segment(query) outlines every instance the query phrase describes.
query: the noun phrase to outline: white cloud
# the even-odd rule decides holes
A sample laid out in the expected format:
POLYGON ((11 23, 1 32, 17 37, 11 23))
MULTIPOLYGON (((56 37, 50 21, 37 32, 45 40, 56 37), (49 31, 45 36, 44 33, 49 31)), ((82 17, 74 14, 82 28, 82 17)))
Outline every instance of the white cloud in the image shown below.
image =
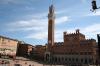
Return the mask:
MULTIPOLYGON (((10 31, 20 31, 25 30, 23 31, 36 30, 45 30, 47 28, 48 24, 48 19, 47 18, 41 19, 42 18, 38 18, 36 19, 32 19, 25 21, 23 20, 14 22, 7 24, 9 30, 10 28, 10 31)), ((69 20, 67 16, 63 16, 58 18, 55 20, 56 25, 59 24, 64 23, 62 22, 67 22, 69 20)))
MULTIPOLYGON (((40 40, 39 39, 43 40, 48 38, 47 34, 48 36, 48 28, 44 28, 44 29, 39 31, 35 33, 32 33, 27 35, 26 38, 36 39, 40 40)), ((66 30, 63 29, 61 30, 55 30, 55 42, 62 42, 63 40, 63 32, 66 30)))
POLYGON ((100 10, 95 11, 97 12, 93 12, 89 14, 84 15, 86 16, 100 16, 100 10))
MULTIPOLYGON (((14 22, 10 22, 12 23, 7 24, 8 28, 8 30, 13 31, 23 31, 21 30, 25 31, 38 30, 36 31, 43 30, 46 28, 47 28, 48 24, 48 20, 47 15, 48 12, 42 12, 44 13, 39 13, 32 15, 27 15, 27 17, 24 17, 30 20, 21 20, 14 22)), ((60 16, 60 17, 55 19, 56 26, 58 24, 59 24, 69 21, 69 17, 67 16, 60 16)), ((67 10, 60 10, 62 11, 57 11, 56 14, 60 14, 65 12, 67 10)), ((9 0, 7 0, 9 1, 11 1, 9 0)), ((12 1, 14 0, 11 0, 12 1)))
MULTIPOLYGON (((26 20, 22 20, 14 22, 12 22, 8 24, 7 23, 8 29, 9 30, 13 32, 14 31, 31 31, 31 33, 27 34, 25 38, 38 39, 36 40, 40 39, 44 40, 47 39, 48 35, 47 37, 48 29, 48 18, 44 17, 46 16, 46 13, 40 13, 42 14, 37 14, 36 16, 36 14, 33 16, 30 15, 30 17, 33 19, 26 20)), ((67 16, 60 16, 60 17, 55 19, 55 23, 56 25, 61 24, 65 22, 69 21, 69 17, 67 16)), ((59 42, 57 41, 63 41, 63 36, 62 36, 64 31, 62 30, 57 31, 59 30, 57 30, 55 34, 55 41, 59 42)))
POLYGON ((100 23, 96 24, 94 24, 84 27, 71 28, 70 27, 68 31, 67 29, 67 33, 69 34, 71 33, 75 33, 76 28, 77 29, 80 29, 80 33, 84 34, 86 38, 87 39, 91 39, 92 38, 97 39, 97 36, 95 35, 100 34, 100 23))
POLYGON ((47 32, 40 32, 42 31, 36 33, 30 34, 27 36, 25 37, 28 38, 37 39, 40 40, 38 39, 44 40, 42 39, 47 39, 47 32))
POLYGON ((100 10, 98 11, 92 15, 96 16, 100 16, 100 10))
POLYGON ((61 17, 56 19, 56 24, 58 24, 69 21, 69 18, 67 16, 63 16, 61 17))
POLYGON ((21 21, 13 22, 7 25, 9 25, 15 27, 26 27, 39 26, 44 26, 45 24, 44 23, 48 24, 46 23, 47 21, 47 19, 36 19, 38 20, 34 19, 30 19, 32 20, 24 21, 23 20, 21 21))
MULTIPOLYGON (((47 37, 48 27, 48 23, 47 25, 48 20, 47 19, 33 20, 34 19, 27 21, 21 21, 12 23, 9 25, 13 27, 11 28, 15 28, 12 30, 16 30, 23 31, 21 30, 28 31, 32 31, 32 33, 28 34, 27 34, 26 38, 37 39, 43 39, 41 40, 47 39, 48 35, 47 37)), ((80 29, 82 31, 79 31, 87 36, 85 37, 89 37, 87 38, 96 36, 96 34, 100 33, 100 23, 97 24, 89 25, 89 26, 82 28, 83 27, 70 28, 67 30, 63 30, 65 29, 59 30, 60 29, 55 30, 55 42, 62 42, 63 40, 63 32, 66 31, 69 33, 71 32, 71 33, 75 32, 76 29, 80 29)), ((55 24, 57 25, 58 24, 64 23, 59 21, 67 21, 67 17, 65 16, 62 17, 56 19, 58 20, 55 21, 59 22, 55 24)))
POLYGON ((13 3, 18 3, 18 0, 0 0, 0 4, 4 4, 13 3))
POLYGON ((66 10, 61 10, 60 8, 60 11, 55 12, 56 15, 66 13, 68 11, 66 10))
POLYGON ((97 39, 97 36, 95 35, 100 34, 100 23, 97 24, 95 24, 85 27, 86 28, 81 28, 81 32, 85 34, 87 36, 85 37, 89 39, 92 38, 97 39))
POLYGON ((98 31, 100 31, 100 24, 94 24, 89 26, 88 26, 85 28, 83 28, 83 31, 88 33, 89 32, 94 33, 98 31))
POLYGON ((47 19, 30 19, 32 20, 25 21, 21 20, 23 21, 19 21, 13 22, 9 24, 7 24, 8 28, 8 31, 10 28, 10 31, 22 31, 22 30, 26 31, 33 30, 37 30, 37 31, 42 29, 47 28, 47 19))
POLYGON ((69 35, 71 33, 75 33, 76 28, 77 29, 80 29, 80 32, 85 35, 86 39, 91 39, 92 38, 97 39, 97 34, 100 34, 100 23, 96 24, 93 24, 86 27, 82 27, 72 28, 67 29, 69 30, 62 30, 64 29, 56 31, 55 39, 58 43, 58 41, 63 41, 63 32, 65 32, 66 31, 69 35))
POLYGON ((48 12, 45 12, 43 13, 34 14, 30 15, 30 17, 38 19, 41 18, 39 19, 47 18, 48 14, 47 16, 48 12), (33 15, 34 15, 34 16, 33 17, 33 15))
POLYGON ((88 0, 81 0, 82 2, 83 3, 84 3, 88 0))
MULTIPOLYGON (((47 30, 45 31, 41 31, 34 33, 30 34, 27 36, 25 37, 28 38, 35 39, 39 40, 39 39, 43 40, 48 38, 48 31, 47 30)), ((54 39, 55 37, 55 42, 62 42, 63 40, 63 34, 64 30, 55 30, 55 34, 54 39)))
POLYGON ((61 29, 63 30, 57 30, 55 34, 55 41, 58 42, 62 42, 63 40, 63 32, 65 32, 65 30, 68 34, 72 33, 76 33, 75 32, 76 29, 80 29, 80 32, 85 35, 86 39, 91 39, 92 38, 97 39, 97 34, 100 34, 100 23, 96 24, 93 24, 86 27, 82 27, 70 28, 67 30, 61 29))
POLYGON ((61 30, 55 30, 55 42, 63 42, 63 34, 64 30, 63 29, 61 30))
POLYGON ((36 1, 38 0, 32 0, 26 1, 28 0, 24 1, 26 0, 0 0, 0 4, 11 4, 9 3, 17 4, 21 4, 31 2, 36 1))

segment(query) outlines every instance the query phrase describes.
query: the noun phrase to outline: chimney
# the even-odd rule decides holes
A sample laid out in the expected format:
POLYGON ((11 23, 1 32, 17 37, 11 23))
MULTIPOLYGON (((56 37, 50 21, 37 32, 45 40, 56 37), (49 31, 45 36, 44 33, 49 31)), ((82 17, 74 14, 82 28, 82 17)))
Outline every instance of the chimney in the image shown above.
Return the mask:
POLYGON ((80 33, 78 28, 76 31, 76 34, 80 33))

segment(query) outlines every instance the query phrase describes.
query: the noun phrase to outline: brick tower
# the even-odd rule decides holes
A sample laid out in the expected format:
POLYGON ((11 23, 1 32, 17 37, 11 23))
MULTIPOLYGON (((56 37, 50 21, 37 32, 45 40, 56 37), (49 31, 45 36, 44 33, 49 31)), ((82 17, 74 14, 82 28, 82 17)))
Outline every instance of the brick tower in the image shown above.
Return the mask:
POLYGON ((54 28, 55 16, 53 3, 52 3, 49 8, 48 19, 48 51, 51 51, 51 49, 54 44, 54 28))
POLYGON ((48 39, 47 50, 46 50, 44 58, 46 59, 43 59, 47 62, 51 62, 52 51, 52 47, 54 44, 54 28, 55 16, 53 2, 49 7, 48 20, 48 39))

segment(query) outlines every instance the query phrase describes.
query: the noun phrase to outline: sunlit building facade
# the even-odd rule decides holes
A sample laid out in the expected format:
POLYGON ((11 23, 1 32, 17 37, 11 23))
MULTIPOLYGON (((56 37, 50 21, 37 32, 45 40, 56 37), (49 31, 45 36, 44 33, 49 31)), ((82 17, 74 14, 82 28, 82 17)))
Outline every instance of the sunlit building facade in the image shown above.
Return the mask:
POLYGON ((6 56, 4 55, 8 56, 12 56, 10 57, 16 56, 17 48, 18 40, 6 37, 2 36, 0 36, 0 56, 6 56))

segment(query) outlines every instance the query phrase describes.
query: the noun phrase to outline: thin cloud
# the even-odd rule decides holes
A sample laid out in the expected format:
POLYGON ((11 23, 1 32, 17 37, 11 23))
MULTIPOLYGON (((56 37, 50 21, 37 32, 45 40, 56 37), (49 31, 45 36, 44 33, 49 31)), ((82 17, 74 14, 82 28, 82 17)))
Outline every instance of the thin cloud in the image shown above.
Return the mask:
POLYGON ((83 30, 83 32, 88 33, 95 33, 93 34, 98 33, 100 32, 100 23, 96 24, 95 24, 85 27, 87 28, 82 28, 83 30))
MULTIPOLYGON (((41 30, 42 29, 43 30, 47 28, 48 24, 48 19, 46 18, 42 19, 38 18, 40 19, 33 19, 25 21, 24 20, 13 22, 9 24, 7 24, 8 28, 9 28, 8 31, 10 28, 10 31, 20 31, 25 30, 23 31, 27 30, 25 31, 32 30, 41 30)), ((62 22, 66 22, 70 19, 66 16, 64 16, 57 18, 55 21, 56 25, 59 24, 64 23, 62 22)))
POLYGON ((67 12, 67 10, 59 10, 61 11, 56 11, 55 14, 57 15, 62 14, 67 12))
POLYGON ((87 14, 84 16, 100 16, 100 10, 98 10, 94 13, 87 14))
MULTIPOLYGON (((47 27, 45 28, 41 31, 41 30, 38 32, 31 34, 30 33, 27 37, 26 35, 26 38, 39 39, 43 39, 43 40, 47 39, 47 34, 48 30, 47 27)), ((64 37, 61 37, 63 34, 64 30, 55 30, 55 40, 56 42, 63 41, 63 39, 62 38, 64 37)), ((67 21, 68 19, 68 18, 64 16, 62 17, 61 17, 56 20, 56 24, 60 24, 67 21), (61 21, 63 22, 60 22, 61 21)), ((48 26, 48 24, 45 25, 48 26)), ((38 26, 37 28, 39 28, 38 26)))
POLYGON ((0 0, 0 4, 5 4, 14 3, 18 3, 19 0, 0 0))
POLYGON ((56 19, 56 24, 58 24, 69 21, 69 18, 67 16, 63 16, 61 17, 56 19))
POLYGON ((97 39, 96 35, 99 34, 100 34, 100 23, 96 24, 93 24, 88 26, 84 28, 81 27, 78 29, 82 30, 80 32, 84 34, 85 34, 86 38, 87 39, 91 39, 92 38, 97 39))
MULTIPOLYGON (((31 31, 31 33, 27 34, 25 38, 30 39, 42 40, 46 40, 47 39, 48 25, 48 21, 47 17, 45 17, 47 13, 42 13, 40 14, 36 14, 33 16, 29 16, 33 19, 26 20, 22 20, 14 22, 12 22, 8 24, 7 23, 8 29, 8 30, 13 31, 31 31)), ((61 24, 68 21, 69 21, 69 17, 67 16, 60 16, 60 17, 55 19, 56 26, 57 25, 61 24)), ((56 42, 63 41, 63 34, 64 30, 60 30, 58 31, 58 30, 54 32, 56 32, 55 35, 55 40, 56 42)))
POLYGON ((55 42, 63 42, 63 32, 66 30, 61 29, 63 30, 55 30, 55 42))
POLYGON ((87 2, 87 0, 81 0, 82 4, 83 3, 87 2))
POLYGON ((33 34, 35 33, 31 34, 30 34, 24 38, 26 38, 36 39, 40 40, 41 39, 42 40, 47 39, 47 32, 36 32, 38 33, 33 34))
MULTIPOLYGON (((43 12, 45 13, 38 13, 33 16, 34 15, 26 15, 28 16, 24 18, 28 18, 30 20, 21 20, 14 22, 10 22, 12 23, 7 24, 8 28, 8 30, 13 31, 23 31, 21 30, 25 31, 29 31, 34 30, 32 31, 36 30, 34 31, 38 30, 36 31, 42 30, 46 28, 47 28, 48 24, 47 12, 43 12), (39 27, 41 28, 38 28, 39 27)), ((69 17, 67 16, 60 16, 60 17, 55 19, 56 26, 58 24, 59 24, 69 21, 69 17)), ((65 12, 65 10, 61 10, 63 11, 58 11, 58 14, 61 13, 65 12)))
MULTIPOLYGON (((8 31, 10 28, 10 31, 20 31, 25 30, 23 31, 36 30, 40 30, 47 27, 47 21, 49 20, 45 19, 41 19, 40 17, 38 18, 34 18, 27 20, 22 20, 14 22, 10 22, 12 23, 7 24, 8 28, 8 31)), ((34 15, 33 17, 35 17, 34 15)), ((42 16, 41 15, 41 17, 42 17, 42 16)))
POLYGON ((96 35, 99 34, 100 34, 100 23, 96 24, 93 24, 86 27, 85 28, 81 27, 73 28, 69 28, 69 29, 64 31, 64 30, 57 31, 56 36, 56 40, 59 41, 63 41, 63 32, 67 32, 68 34, 72 33, 76 33, 75 32, 76 29, 80 29, 80 32, 86 36, 86 39, 91 39, 92 38, 97 39, 96 35))
POLYGON ((12 4, 10 3, 16 4, 20 4, 27 3, 35 1, 38 1, 36 0, 31 0, 27 1, 23 0, 0 0, 0 4, 12 4))
POLYGON ((35 19, 31 19, 33 20, 23 21, 18 21, 13 23, 13 22, 7 25, 9 25, 13 27, 26 27, 39 26, 44 26, 46 24, 43 24, 47 22, 47 20, 45 19, 41 19, 37 20, 35 19), (40 23, 40 21, 41 21, 41 22, 40 23))
MULTIPOLYGON (((30 34, 24 38, 28 38, 40 40, 46 40, 48 37, 48 32, 46 31, 42 31, 38 32, 30 34)), ((62 42, 63 40, 63 34, 64 30, 55 30, 55 35, 54 39, 55 37, 55 42, 62 42)))

